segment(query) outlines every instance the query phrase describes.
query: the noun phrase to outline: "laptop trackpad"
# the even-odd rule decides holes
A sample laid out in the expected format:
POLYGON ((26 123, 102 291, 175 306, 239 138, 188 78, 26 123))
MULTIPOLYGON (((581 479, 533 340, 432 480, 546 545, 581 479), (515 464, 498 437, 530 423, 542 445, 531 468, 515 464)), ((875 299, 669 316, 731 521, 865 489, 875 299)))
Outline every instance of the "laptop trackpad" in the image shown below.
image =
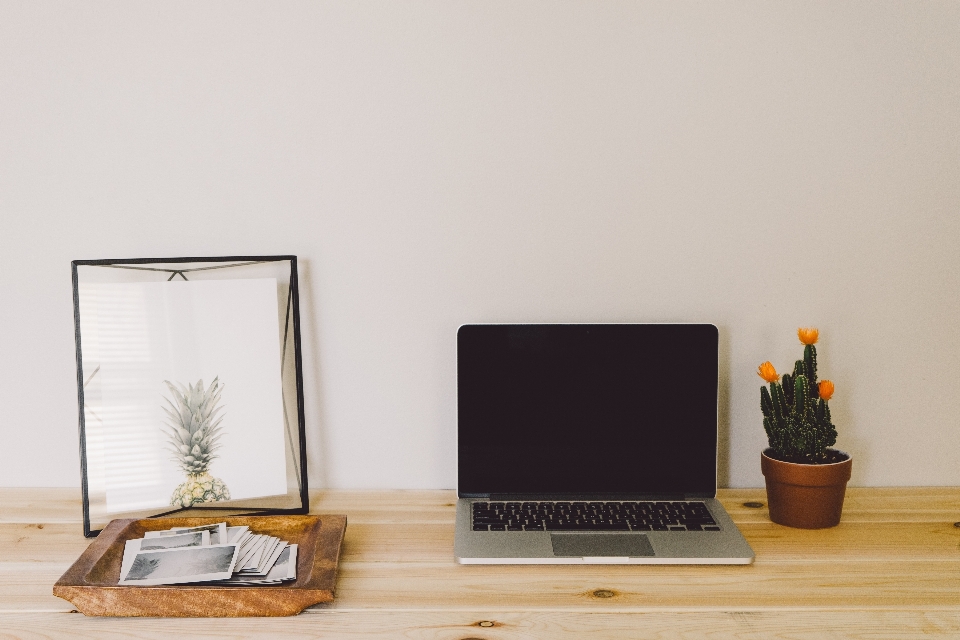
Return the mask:
POLYGON ((656 555, 646 535, 642 534, 622 534, 606 533, 598 534, 576 533, 568 534, 551 534, 551 539, 554 555, 560 557, 602 557, 606 556, 621 557, 647 557, 656 555))

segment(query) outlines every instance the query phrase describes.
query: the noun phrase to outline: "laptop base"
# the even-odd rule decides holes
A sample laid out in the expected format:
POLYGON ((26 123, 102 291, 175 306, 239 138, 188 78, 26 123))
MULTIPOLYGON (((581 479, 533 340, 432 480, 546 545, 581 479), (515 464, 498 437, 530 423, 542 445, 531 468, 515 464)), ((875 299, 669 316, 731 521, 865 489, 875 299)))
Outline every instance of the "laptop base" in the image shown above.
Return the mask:
POLYGON ((720 527, 720 531, 568 532, 542 531, 472 531, 471 519, 473 499, 459 499, 455 538, 455 556, 459 564, 751 564, 754 560, 754 552, 717 499, 701 499, 720 527))

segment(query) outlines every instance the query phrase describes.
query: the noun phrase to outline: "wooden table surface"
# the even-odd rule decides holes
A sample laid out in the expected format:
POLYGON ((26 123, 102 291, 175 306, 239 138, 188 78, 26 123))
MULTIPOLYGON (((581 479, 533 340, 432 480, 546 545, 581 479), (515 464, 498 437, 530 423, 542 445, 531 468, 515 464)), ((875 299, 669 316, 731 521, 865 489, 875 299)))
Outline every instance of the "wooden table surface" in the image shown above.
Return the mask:
POLYGON ((453 559, 454 492, 448 491, 317 492, 313 495, 312 513, 346 513, 348 522, 336 600, 288 619, 181 619, 87 618, 50 592, 53 584, 90 542, 81 535, 79 491, 74 489, 0 489, 0 638, 230 638, 263 637, 306 638, 516 639, 783 638, 789 640, 831 638, 895 639, 941 637, 960 638, 960 527, 960 488, 849 488, 841 525, 829 530, 802 531, 771 524, 766 509, 744 508, 744 501, 766 501, 763 489, 721 490, 719 497, 756 552, 756 562, 748 566, 459 566, 453 559))

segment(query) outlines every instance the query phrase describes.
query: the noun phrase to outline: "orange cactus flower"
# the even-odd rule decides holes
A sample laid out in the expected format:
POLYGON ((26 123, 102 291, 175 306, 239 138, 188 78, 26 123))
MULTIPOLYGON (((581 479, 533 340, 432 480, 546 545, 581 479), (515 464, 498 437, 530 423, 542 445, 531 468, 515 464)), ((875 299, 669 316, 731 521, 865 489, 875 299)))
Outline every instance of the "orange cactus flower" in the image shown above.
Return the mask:
POLYGON ((814 328, 799 328, 797 333, 800 341, 805 345, 811 345, 816 343, 818 339, 818 329, 814 328))
POLYGON ((768 360, 760 365, 757 372, 759 376, 769 383, 773 383, 779 380, 779 376, 774 367, 768 360))
POLYGON ((831 398, 834 392, 835 388, 833 382, 829 380, 823 380, 818 383, 818 387, 819 395, 822 400, 827 401, 831 398))

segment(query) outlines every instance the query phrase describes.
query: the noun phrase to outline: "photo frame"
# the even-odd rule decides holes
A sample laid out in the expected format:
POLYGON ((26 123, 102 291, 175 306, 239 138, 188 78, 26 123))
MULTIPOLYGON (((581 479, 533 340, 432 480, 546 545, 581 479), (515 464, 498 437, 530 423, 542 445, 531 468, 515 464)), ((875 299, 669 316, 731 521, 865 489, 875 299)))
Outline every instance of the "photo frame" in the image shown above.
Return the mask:
POLYGON ((296 255, 103 260, 72 261, 84 536, 93 538, 111 519, 173 516, 300 514, 309 512, 297 269, 296 255))

